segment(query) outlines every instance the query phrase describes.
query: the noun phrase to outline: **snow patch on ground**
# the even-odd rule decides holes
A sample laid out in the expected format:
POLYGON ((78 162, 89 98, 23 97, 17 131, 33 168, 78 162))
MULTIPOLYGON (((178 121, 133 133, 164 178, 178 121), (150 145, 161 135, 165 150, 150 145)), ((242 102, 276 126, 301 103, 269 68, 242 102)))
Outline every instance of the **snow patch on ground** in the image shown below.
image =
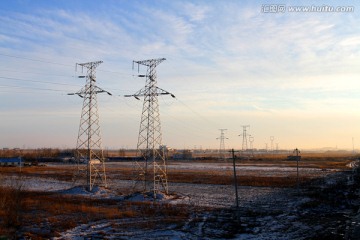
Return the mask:
MULTIPOLYGON (((299 194, 295 188, 252 187, 238 186, 239 206, 245 212, 253 212, 256 217, 241 217, 242 226, 246 231, 237 235, 235 239, 304 239, 306 235, 319 230, 323 227, 300 222, 297 210, 302 205, 312 200, 299 194)), ((187 228, 181 229, 175 225, 162 226, 161 228, 144 229, 137 226, 142 222, 161 221, 161 219, 143 218, 131 218, 107 220, 102 220, 81 225, 62 233, 58 239, 115 239, 210 239, 203 233, 214 230, 218 232, 221 227, 216 228, 208 225, 211 221, 211 215, 194 216, 200 222, 191 221, 187 228)), ((106 188, 96 187, 90 192, 83 186, 74 187, 73 183, 49 178, 35 177, 25 177, 19 178, 11 176, 3 179, 0 185, 13 186, 21 182, 26 190, 55 192, 61 194, 74 195, 95 198, 109 198, 135 202, 154 201, 153 193, 140 193, 118 196, 115 192, 126 192, 126 189, 131 189, 132 181, 126 180, 118 180, 108 183, 113 192, 106 188)), ((187 204, 191 206, 206 206, 221 209, 226 209, 235 205, 235 196, 234 186, 226 185, 179 183, 171 183, 170 190, 177 194, 158 194, 154 200, 172 204, 187 204)), ((242 167, 238 170, 242 175, 247 170, 247 175, 252 171, 258 175, 285 175, 291 172, 296 172, 293 168, 255 167, 242 167)), ((307 173, 313 176, 333 174, 328 178, 321 180, 327 185, 334 185, 338 180, 337 176, 341 174, 317 169, 300 169, 301 173, 307 173)), ((220 165, 214 166, 203 164, 195 164, 195 167, 210 169, 232 169, 228 166, 220 165)), ((176 168, 190 169, 194 167, 191 163, 176 168)))
POLYGON ((71 195, 79 195, 88 197, 103 198, 113 198, 117 196, 111 191, 105 188, 97 186, 94 186, 92 190, 90 191, 84 186, 77 186, 69 189, 67 189, 58 191, 56 192, 60 194, 71 195))
POLYGON ((75 228, 62 233, 60 237, 53 238, 54 240, 61 239, 72 239, 76 240, 89 239, 154 239, 171 239, 175 240, 186 239, 198 239, 188 233, 185 233, 181 231, 176 229, 177 227, 175 224, 166 228, 154 229, 137 229, 137 225, 146 221, 152 221, 141 218, 132 219, 118 219, 109 221, 105 220, 94 222, 87 224, 83 224, 75 228), (124 226, 128 226, 125 229, 124 226))
POLYGON ((350 168, 355 168, 359 166, 359 160, 355 160, 357 161, 353 161, 347 164, 346 166, 350 168))
POLYGON ((154 193, 152 192, 148 192, 142 193, 138 192, 124 197, 124 200, 134 202, 145 202, 152 201, 168 203, 175 204, 185 203, 189 203, 189 198, 188 196, 184 196, 177 194, 168 194, 160 193, 156 194, 156 196, 154 199, 154 193))
POLYGON ((28 177, 8 176, 5 178, 3 178, 0 184, 2 186, 15 187, 21 184, 22 189, 30 191, 55 191, 59 190, 66 189, 72 186, 72 183, 55 179, 50 178, 32 177, 28 177))

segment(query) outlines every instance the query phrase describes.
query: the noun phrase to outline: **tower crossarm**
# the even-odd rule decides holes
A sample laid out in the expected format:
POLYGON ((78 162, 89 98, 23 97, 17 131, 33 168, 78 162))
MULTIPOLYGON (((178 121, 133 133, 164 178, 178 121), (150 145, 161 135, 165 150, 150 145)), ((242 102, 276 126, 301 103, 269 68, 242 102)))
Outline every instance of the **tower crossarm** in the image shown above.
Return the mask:
POLYGON ((102 61, 96 61, 94 62, 80 63, 76 63, 76 68, 78 64, 80 66, 82 67, 85 67, 89 69, 91 68, 94 69, 102 63, 104 62, 102 61))
POLYGON ((150 66, 156 67, 158 65, 162 62, 166 60, 166 58, 159 58, 157 59, 144 60, 140 61, 133 61, 133 63, 137 63, 139 65, 144 65, 149 67, 150 66))
MULTIPOLYGON (((77 95, 81 97, 82 98, 84 98, 85 95, 89 93, 89 89, 88 89, 85 87, 83 88, 79 91, 75 93, 69 93, 66 95, 77 95)), ((92 89, 92 93, 106 93, 111 96, 113 95, 109 92, 99 87, 95 86, 93 90, 92 89)))
POLYGON ((134 97, 139 100, 139 97, 148 96, 152 96, 167 95, 171 95, 171 97, 175 98, 175 95, 165 90, 158 87, 155 87, 156 91, 154 92, 149 92, 148 89, 144 88, 140 89, 139 91, 134 94, 130 95, 124 95, 124 97, 134 97))

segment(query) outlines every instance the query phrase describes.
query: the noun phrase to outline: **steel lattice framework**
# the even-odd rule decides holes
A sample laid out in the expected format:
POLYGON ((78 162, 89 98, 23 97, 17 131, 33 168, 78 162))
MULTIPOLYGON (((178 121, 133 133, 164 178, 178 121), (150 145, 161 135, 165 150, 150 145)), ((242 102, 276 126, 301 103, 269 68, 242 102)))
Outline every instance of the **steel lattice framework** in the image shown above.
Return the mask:
POLYGON ((249 135, 249 139, 250 147, 251 155, 254 156, 254 150, 253 146, 254 138, 252 135, 249 135))
POLYGON ((220 137, 219 137, 215 139, 220 139, 219 157, 219 158, 224 160, 225 158, 225 139, 227 139, 229 138, 226 138, 224 132, 228 129, 219 129, 221 132, 220 137))
POLYGON ((139 100, 139 97, 144 97, 139 133, 137 146, 138 154, 138 159, 134 161, 134 190, 138 190, 146 192, 152 189, 155 199, 157 193, 163 192, 168 193, 168 186, 165 149, 162 145, 162 138, 160 116, 158 98, 159 95, 170 95, 175 98, 175 96, 169 92, 157 87, 157 78, 156 67, 166 59, 164 58, 160 58, 158 59, 154 59, 139 61, 134 61, 132 62, 138 64, 138 72, 139 70, 139 65, 147 66, 147 71, 146 75, 137 75, 140 77, 146 77, 145 87, 141 89, 133 95, 125 95, 125 97, 134 97, 139 100))
POLYGON ((83 98, 83 104, 79 128, 75 156, 77 167, 76 177, 86 178, 86 184, 87 190, 92 191, 95 184, 107 187, 105 165, 105 161, 103 153, 101 136, 97 100, 97 94, 105 92, 110 95, 112 94, 96 86, 96 67, 102 63, 102 61, 98 61, 94 62, 82 63, 76 65, 87 68, 86 83, 84 87, 79 91, 75 93, 71 93, 68 95, 77 95, 83 98), (100 184, 96 183, 100 180, 100 184))
POLYGON ((247 133, 247 128, 250 128, 250 125, 242 125, 243 129, 243 133, 240 135, 238 135, 243 137, 242 144, 242 150, 243 152, 249 149, 248 148, 247 141, 248 143, 247 136, 248 136, 247 133))

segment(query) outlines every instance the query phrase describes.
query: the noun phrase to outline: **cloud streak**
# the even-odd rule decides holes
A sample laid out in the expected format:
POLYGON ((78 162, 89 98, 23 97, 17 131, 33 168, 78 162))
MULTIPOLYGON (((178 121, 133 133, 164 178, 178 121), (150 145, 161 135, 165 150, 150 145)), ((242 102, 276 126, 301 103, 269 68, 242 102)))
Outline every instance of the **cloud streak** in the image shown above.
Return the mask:
MULTIPOLYGON (((0 11, 0 52, 32 59, 44 59, 44 63, 0 56, 1 70, 22 70, 16 73, 3 72, 6 76, 45 81, 84 83, 74 77, 74 63, 98 60, 104 60, 97 73, 100 85, 117 95, 133 93, 143 86, 143 79, 132 77, 131 61, 165 56, 167 60, 158 67, 159 85, 176 94, 178 98, 204 117, 213 119, 216 124, 204 123, 184 115, 192 115, 190 110, 178 103, 164 100, 161 107, 165 115, 170 113, 166 129, 172 131, 171 137, 165 138, 175 146, 177 139, 182 146, 184 135, 191 130, 177 131, 170 126, 178 126, 183 119, 187 125, 197 124, 206 145, 217 146, 216 141, 206 139, 212 127, 227 127, 222 125, 256 124, 264 133, 258 132, 258 138, 266 139, 268 132, 261 126, 278 121, 285 126, 290 120, 285 117, 300 113, 304 116, 329 116, 352 113, 357 116, 355 105, 359 102, 356 91, 360 84, 358 80, 360 59, 358 17, 354 14, 262 14, 260 3, 231 1, 211 2, 170 1, 140 2, 135 1, 122 4, 115 2, 100 3, 96 10, 93 5, 80 9, 75 5, 58 3, 53 6, 43 4, 28 12, 19 5, 11 11, 0 11), (70 76, 66 77, 44 76, 49 73, 70 76), (40 76, 24 72, 39 72, 40 76), (46 60, 60 64, 46 64, 46 60)), ((14 100, 9 93, 0 93, 0 101, 10 103, 1 107, 2 111, 12 109, 21 113, 25 108, 34 113, 51 112, 54 107, 60 112, 63 107, 72 112, 80 111, 81 99, 64 101, 59 96, 53 97, 49 94, 37 94, 34 90, 32 95, 18 94, 14 100)), ((132 128, 126 118, 126 111, 136 119, 136 108, 140 116, 141 104, 134 104, 126 100, 115 101, 99 96, 104 116, 118 117, 124 128, 132 128)), ((123 140, 125 146, 136 142, 136 131, 129 141, 123 140)), ((45 87, 39 83, 22 83, 22 86, 45 87)), ((105 129, 110 129, 117 124, 107 119, 105 129)), ((116 139, 116 133, 106 130, 109 139, 116 139)), ((21 138, 21 128, 11 133, 21 138)), ((78 91, 74 85, 63 90, 78 91)), ((351 136, 353 132, 348 126, 345 130, 351 136)), ((2 88, 3 92, 12 92, 11 88, 2 88)), ((116 147, 116 141, 109 141, 109 145, 116 147)), ((11 83, 1 80, 4 86, 11 83)), ((189 146, 201 144, 190 142, 189 146)), ((355 132, 360 134, 360 129, 356 128, 355 132)), ((64 132, 70 133, 70 128, 64 132)))

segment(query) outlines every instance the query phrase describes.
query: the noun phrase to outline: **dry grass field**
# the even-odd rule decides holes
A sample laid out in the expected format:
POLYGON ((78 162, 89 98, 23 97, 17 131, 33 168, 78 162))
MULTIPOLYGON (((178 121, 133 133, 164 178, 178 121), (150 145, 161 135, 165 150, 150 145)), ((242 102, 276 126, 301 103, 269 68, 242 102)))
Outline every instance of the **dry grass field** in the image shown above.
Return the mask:
POLYGON ((21 236, 33 239, 47 239, 53 237, 59 236, 59 233, 75 227, 82 224, 105 219, 109 220, 118 219, 162 217, 162 221, 169 223, 176 223, 189 217, 190 209, 180 205, 161 204, 155 204, 147 202, 140 203, 132 202, 125 202, 119 205, 117 200, 91 199, 78 196, 64 196, 54 193, 31 191, 19 191, 12 189, 2 187, 0 190, 2 192, 0 218, 3 220, 0 228, 0 234, 13 238, 17 238, 20 230, 22 231, 21 236))
MULTIPOLYGON (((63 194, 60 190, 70 189, 73 184, 74 165, 49 163, 42 166, 22 167, 0 167, 0 235, 5 239, 10 238, 47 239, 51 238, 66 239, 79 235, 79 227, 102 221, 109 229, 113 229, 113 233, 109 230, 100 230, 96 232, 98 238, 104 238, 108 236, 119 236, 116 230, 132 229, 132 234, 160 229, 170 228, 178 234, 194 234, 189 239, 204 236, 209 239, 214 238, 234 238, 242 229, 237 221, 231 220, 227 226, 219 215, 228 217, 227 212, 233 204, 233 169, 231 160, 221 161, 213 160, 181 161, 168 161, 168 176, 171 194, 179 194, 180 198, 190 198, 189 202, 183 201, 176 202, 126 201, 126 195, 131 193, 131 184, 127 184, 132 178, 132 162, 111 162, 107 164, 107 174, 112 197, 91 197, 84 195, 70 194, 63 194), (210 228, 219 229, 217 233, 205 233, 210 228), (202 233, 194 233, 195 229, 204 225, 202 233), (72 229, 77 229, 73 235, 65 235, 72 229), (224 205, 218 204, 223 199, 228 202, 224 205), (222 231, 222 225, 226 225, 226 229, 222 231)), ((269 155, 251 159, 236 160, 239 190, 243 200, 242 207, 249 209, 253 198, 259 199, 270 196, 281 189, 295 189, 297 183, 296 172, 296 162, 288 161, 282 156, 269 155)), ((299 164, 300 184, 304 185, 342 171, 350 170, 348 163, 354 161, 354 156, 345 156, 320 154, 316 155, 304 155, 299 164)))

